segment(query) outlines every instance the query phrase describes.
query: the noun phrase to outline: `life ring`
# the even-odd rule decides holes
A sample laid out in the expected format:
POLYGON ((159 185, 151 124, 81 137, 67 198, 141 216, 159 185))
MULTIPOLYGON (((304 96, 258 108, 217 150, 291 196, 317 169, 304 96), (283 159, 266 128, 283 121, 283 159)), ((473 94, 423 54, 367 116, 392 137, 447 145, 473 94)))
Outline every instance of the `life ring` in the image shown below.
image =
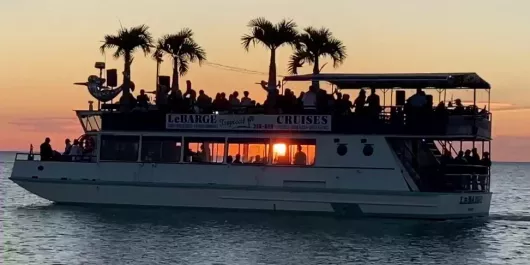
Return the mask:
POLYGON ((81 136, 79 140, 81 146, 84 146, 84 151, 88 153, 92 152, 95 148, 95 141, 93 137, 85 134, 86 135, 81 136))

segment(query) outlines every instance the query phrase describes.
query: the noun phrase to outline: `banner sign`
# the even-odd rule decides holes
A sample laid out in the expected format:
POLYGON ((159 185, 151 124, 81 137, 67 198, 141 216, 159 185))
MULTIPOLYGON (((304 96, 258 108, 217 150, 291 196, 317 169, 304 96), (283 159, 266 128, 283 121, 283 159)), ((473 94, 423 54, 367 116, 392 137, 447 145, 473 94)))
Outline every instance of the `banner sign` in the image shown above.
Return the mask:
POLYGON ((327 115, 229 115, 207 114, 167 114, 166 119, 166 129, 197 130, 235 130, 280 131, 331 131, 331 116, 327 115))

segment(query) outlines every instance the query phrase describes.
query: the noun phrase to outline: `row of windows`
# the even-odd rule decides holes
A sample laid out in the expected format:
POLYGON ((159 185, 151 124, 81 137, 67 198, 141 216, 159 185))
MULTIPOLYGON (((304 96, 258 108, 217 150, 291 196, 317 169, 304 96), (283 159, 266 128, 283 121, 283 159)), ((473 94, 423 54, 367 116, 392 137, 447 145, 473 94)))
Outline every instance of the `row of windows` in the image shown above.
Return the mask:
POLYGON ((316 153, 316 139, 279 139, 257 138, 231 138, 193 137, 143 137, 140 146, 140 136, 120 136, 102 135, 100 160, 109 161, 116 161, 135 162, 139 159, 143 162, 178 163, 218 163, 241 164, 265 164, 288 165, 298 165, 303 166, 314 165, 316 153))

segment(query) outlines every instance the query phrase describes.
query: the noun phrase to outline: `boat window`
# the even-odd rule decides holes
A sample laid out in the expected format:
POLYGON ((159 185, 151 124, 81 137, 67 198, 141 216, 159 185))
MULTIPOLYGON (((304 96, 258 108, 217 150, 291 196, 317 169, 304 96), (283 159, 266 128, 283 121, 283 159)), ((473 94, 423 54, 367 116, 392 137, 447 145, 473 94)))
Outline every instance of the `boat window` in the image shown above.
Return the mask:
POLYGON ((314 165, 315 161, 316 143, 316 139, 274 139, 272 146, 272 164, 277 165, 292 165, 305 166, 314 165))
POLYGON ((235 163, 250 164, 266 164, 268 160, 269 149, 270 145, 270 139, 266 138, 228 138, 228 147, 227 162, 231 160, 235 163), (239 154, 239 161, 237 158, 239 154))
POLYGON ((184 140, 185 145, 184 154, 184 162, 199 163, 223 163, 224 159, 225 139, 216 137, 185 137, 184 140))
POLYGON ((85 115, 83 116, 79 116, 79 118, 86 133, 87 132, 96 132, 101 130, 101 119, 100 115, 85 115))
POLYGON ((139 136, 129 136, 107 135, 101 135, 101 147, 100 160, 113 161, 119 161, 130 162, 137 161, 138 157, 139 147, 139 136))
POLYGON ((180 162, 181 153, 182 147, 182 141, 181 137, 161 137, 143 136, 142 138, 141 161, 146 162, 156 162, 175 163, 180 162))

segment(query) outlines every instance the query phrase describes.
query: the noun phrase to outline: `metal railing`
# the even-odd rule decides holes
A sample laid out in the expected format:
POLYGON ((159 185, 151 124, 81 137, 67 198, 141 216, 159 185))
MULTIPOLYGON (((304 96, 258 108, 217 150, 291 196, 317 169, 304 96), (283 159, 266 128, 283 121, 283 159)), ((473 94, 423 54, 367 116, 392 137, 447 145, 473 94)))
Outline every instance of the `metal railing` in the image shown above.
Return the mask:
POLYGON ((16 161, 42 161, 49 162, 47 161, 54 162, 96 162, 96 156, 90 154, 82 155, 74 155, 76 156, 68 155, 62 155, 54 157, 51 159, 47 159, 43 160, 41 155, 38 153, 16 153, 15 160, 16 161))

